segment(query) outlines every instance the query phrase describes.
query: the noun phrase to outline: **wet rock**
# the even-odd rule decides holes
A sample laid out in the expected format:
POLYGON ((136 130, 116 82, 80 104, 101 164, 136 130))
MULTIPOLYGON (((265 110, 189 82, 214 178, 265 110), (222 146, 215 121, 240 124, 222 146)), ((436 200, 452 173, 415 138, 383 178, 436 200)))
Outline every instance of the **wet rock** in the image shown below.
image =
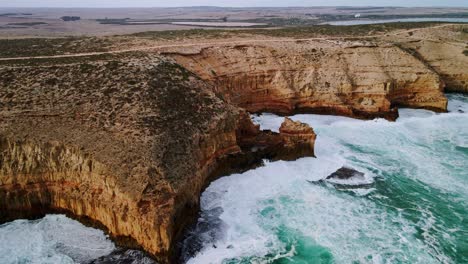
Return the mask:
POLYGON ((90 264, 157 264, 157 262, 152 259, 149 255, 142 251, 129 249, 118 249, 109 255, 101 257, 88 263, 90 264))
POLYGON ((369 188, 373 186, 373 182, 366 182, 365 174, 354 169, 347 167, 342 167, 336 171, 325 178, 317 181, 307 181, 312 184, 326 185, 324 186, 330 185, 337 189, 342 190, 356 189, 369 188))
POLYGON ((329 180, 335 180, 333 179, 342 180, 347 180, 351 179, 356 180, 364 180, 364 173, 358 171, 351 168, 346 167, 342 167, 335 172, 328 176, 327 177, 326 179, 329 180))
POLYGON ((215 242, 219 240, 223 237, 222 229, 225 228, 225 224, 220 218, 221 213, 222 215, 223 210, 221 207, 217 207, 210 210, 201 211, 200 216, 196 224, 190 227, 186 233, 184 239, 180 245, 180 262, 185 263, 191 258, 195 256, 206 244, 212 244, 212 246, 216 248, 215 242))

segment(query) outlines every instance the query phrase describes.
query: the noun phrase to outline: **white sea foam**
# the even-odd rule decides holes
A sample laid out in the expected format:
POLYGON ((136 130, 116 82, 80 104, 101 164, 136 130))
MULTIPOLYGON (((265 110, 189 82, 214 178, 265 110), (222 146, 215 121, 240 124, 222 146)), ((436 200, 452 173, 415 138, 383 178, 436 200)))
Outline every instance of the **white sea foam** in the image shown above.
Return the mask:
POLYGON ((48 215, 42 219, 33 221, 23 220, 17 220, 0 226, 0 263, 5 264, 27 263, 38 264, 46 263, 51 264, 83 263, 111 253, 115 248, 113 243, 102 231, 87 227, 78 222, 61 215, 48 215))
MULTIPOLYGON (((323 179, 344 165, 365 173, 366 182, 375 182, 379 177, 384 181, 395 181, 387 175, 403 175, 402 180, 409 179, 429 190, 433 189, 442 193, 453 194, 452 202, 466 204, 468 189, 466 170, 468 165, 462 154, 454 152, 457 147, 466 147, 468 140, 468 114, 458 110, 468 108, 468 104, 463 97, 451 100, 449 105, 452 112, 447 114, 437 114, 430 111, 402 109, 397 123, 380 119, 364 121, 341 117, 313 115, 297 115, 290 118, 310 124, 318 134, 316 145, 316 158, 305 158, 292 162, 281 161, 268 163, 263 167, 240 174, 231 175, 213 182, 202 196, 202 210, 219 207, 225 211, 219 216, 225 224, 223 239, 208 244, 188 263, 221 263, 226 260, 255 256, 259 258, 250 258, 250 262, 269 263, 274 259, 260 258, 269 255, 277 258, 283 254, 296 254, 278 237, 277 230, 284 227, 299 233, 318 244, 330 250, 336 263, 447 263, 454 262, 440 248, 440 239, 433 234, 434 230, 443 234, 446 244, 456 245, 454 236, 459 230, 442 230, 435 215, 423 205, 408 203, 413 208, 401 208, 396 204, 381 202, 393 198, 377 192, 372 200, 365 197, 376 191, 376 188, 353 190, 354 194, 321 185, 307 183, 323 179), (418 222, 411 221, 404 215, 413 209, 422 215, 418 222), (417 238, 420 231, 422 238, 417 238)), ((284 118, 270 114, 264 114, 253 118, 264 129, 277 131, 284 118)))
POLYGON ((457 94, 452 94, 451 96, 450 94, 450 99, 448 103, 448 110, 449 112, 462 113, 468 113, 468 100, 466 96, 457 94))
POLYGON ((306 183, 306 179, 321 178, 340 167, 338 163, 308 159, 301 159, 292 166, 286 162, 276 162, 254 171, 223 178, 212 184, 203 196, 203 200, 211 198, 205 194, 216 193, 220 196, 220 200, 213 202, 226 210, 220 217, 228 226, 224 240, 218 242, 215 247, 207 247, 195 258, 188 263, 221 263, 223 259, 237 258, 241 256, 263 256, 271 252, 280 251, 285 246, 276 236, 274 230, 284 225, 312 239, 323 246, 331 249, 337 263, 348 263, 352 260, 360 260, 364 263, 380 263, 381 254, 401 254, 399 247, 410 244, 412 248, 400 257, 409 263, 419 258, 427 263, 437 263, 425 251, 425 245, 413 238, 416 230, 399 215, 388 215, 386 211, 363 199, 337 194, 332 190, 306 183), (275 213, 270 216, 259 216, 259 212, 268 207, 275 208, 275 213), (373 261, 364 261, 370 255, 373 261), (396 224, 404 229, 396 228, 396 224), (228 245, 234 245, 231 249, 228 245))

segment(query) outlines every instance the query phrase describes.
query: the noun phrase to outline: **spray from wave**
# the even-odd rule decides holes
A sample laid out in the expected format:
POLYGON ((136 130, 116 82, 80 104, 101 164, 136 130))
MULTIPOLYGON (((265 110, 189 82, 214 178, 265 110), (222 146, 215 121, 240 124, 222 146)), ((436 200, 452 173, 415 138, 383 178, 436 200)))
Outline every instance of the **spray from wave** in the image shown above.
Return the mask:
MULTIPOLYGON (((360 121, 342 117, 309 115, 296 115, 291 118, 310 124, 318 135, 316 146, 316 158, 306 158, 291 162, 273 162, 254 170, 221 178, 210 185, 202 196, 202 213, 218 212, 213 216, 217 223, 213 229, 195 230, 192 234, 204 245, 187 263, 468 263, 468 199, 468 98, 460 95, 450 95, 449 113, 439 114, 423 110, 402 109, 397 123, 384 120, 360 121), (352 172, 349 179, 329 178, 341 169, 341 173, 352 172)), ((283 118, 269 114, 252 117, 265 129, 277 130, 283 118)))

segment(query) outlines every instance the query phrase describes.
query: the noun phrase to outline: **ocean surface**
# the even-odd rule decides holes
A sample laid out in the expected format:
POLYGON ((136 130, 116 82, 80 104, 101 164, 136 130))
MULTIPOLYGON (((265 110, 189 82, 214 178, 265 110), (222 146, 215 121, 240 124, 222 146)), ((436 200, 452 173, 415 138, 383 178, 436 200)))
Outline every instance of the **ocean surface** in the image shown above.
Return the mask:
MULTIPOLYGON (((263 167, 240 174, 224 177, 212 183, 202 195, 202 213, 198 228, 193 229, 192 240, 199 241, 203 248, 187 262, 192 264, 223 263, 227 264, 242 263, 393 263, 429 264, 434 263, 468 263, 468 98, 460 95, 450 95, 450 113, 438 114, 424 110, 401 109, 397 123, 384 120, 361 121, 343 117, 312 115, 296 115, 291 118, 310 124, 318 135, 316 146, 316 158, 305 158, 290 162, 283 161, 268 163, 263 167), (365 177, 357 180, 343 180, 339 186, 330 182, 316 183, 344 166, 365 173, 365 177)), ((284 118, 269 114, 253 117, 265 129, 277 130, 284 118)))
POLYGON ((420 18, 412 18, 390 19, 376 19, 378 20, 370 19, 369 20, 364 18, 354 20, 340 21, 327 22, 323 24, 344 26, 347 25, 354 25, 377 24, 387 23, 404 22, 449 22, 464 23, 468 23, 468 18, 426 18, 422 17, 420 18))
MULTIPOLYGON (((364 121, 342 117, 317 115, 295 115, 290 118, 310 124, 318 135, 316 146, 316 158, 303 158, 296 161, 265 162, 265 166, 244 173, 223 177, 213 182, 201 196, 202 209, 198 223, 191 231, 183 247, 185 260, 192 264, 295 263, 301 264, 312 263, 422 263, 468 263, 468 96, 449 94, 449 113, 439 114, 424 110, 400 109, 400 118, 395 123, 380 119, 364 121), (320 181, 344 166, 364 173, 364 177, 346 180, 320 181)), ((115 251, 115 245, 101 231, 86 227, 75 221, 60 215, 50 215, 35 221, 18 220, 0 226, 0 263, 86 263, 115 251)), ((264 129, 278 130, 283 118, 270 114, 252 117, 264 129)))

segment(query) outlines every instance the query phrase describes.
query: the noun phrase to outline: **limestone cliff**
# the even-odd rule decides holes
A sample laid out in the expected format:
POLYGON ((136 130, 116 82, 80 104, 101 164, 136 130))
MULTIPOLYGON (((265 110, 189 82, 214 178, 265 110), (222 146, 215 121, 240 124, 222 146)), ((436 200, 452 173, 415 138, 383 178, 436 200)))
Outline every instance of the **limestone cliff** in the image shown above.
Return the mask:
POLYGON ((464 24, 458 25, 450 25, 442 27, 429 29, 423 29, 410 34, 402 34, 388 37, 391 41, 396 42, 404 50, 418 59, 439 74, 446 85, 446 91, 451 92, 459 92, 468 93, 468 25, 464 24))
POLYGON ((395 45, 358 41, 324 41, 298 41, 294 43, 271 42, 254 45, 236 45, 204 48, 196 52, 170 53, 179 63, 202 78, 213 83, 215 92, 222 95, 227 100, 252 112, 272 112, 282 114, 288 114, 306 112, 336 114, 362 118, 381 117, 395 119, 397 115, 396 106, 432 109, 438 111, 445 111, 447 102, 443 92, 444 85, 437 73, 413 56, 395 45))
POLYGON ((298 139, 279 133, 263 132, 251 122, 249 115, 243 110, 228 104, 214 95, 206 83, 171 61, 157 56, 136 54, 130 56, 86 60, 86 62, 34 61, 34 65, 0 67, 0 218, 1 222, 24 217, 36 217, 53 212, 64 212, 105 229, 120 243, 133 247, 140 246, 162 262, 169 262, 176 241, 185 225, 194 219, 198 210, 200 193, 211 177, 253 166, 263 158, 280 159, 293 159, 305 155, 313 155, 314 132, 310 130, 304 138, 298 139), (300 151, 294 152, 296 144, 300 151))

